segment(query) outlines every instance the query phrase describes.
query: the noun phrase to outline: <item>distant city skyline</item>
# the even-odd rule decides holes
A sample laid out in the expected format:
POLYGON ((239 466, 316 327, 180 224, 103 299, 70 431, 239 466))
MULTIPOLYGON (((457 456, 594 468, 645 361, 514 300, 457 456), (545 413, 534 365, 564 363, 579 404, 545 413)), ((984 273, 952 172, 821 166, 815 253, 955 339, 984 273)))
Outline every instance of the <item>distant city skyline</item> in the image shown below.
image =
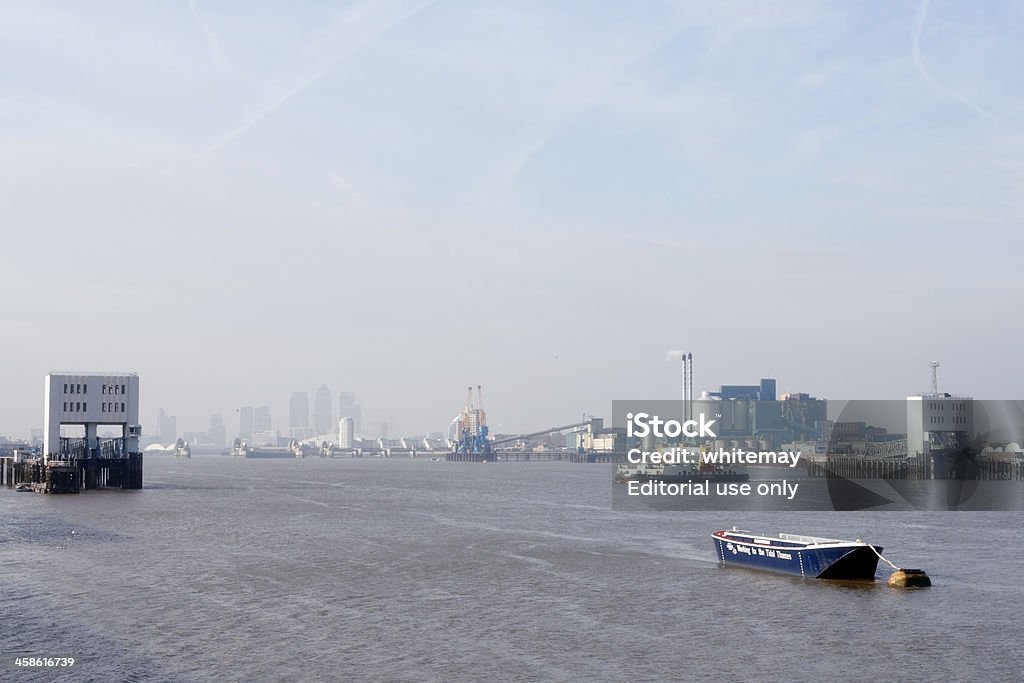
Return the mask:
MULTIPOLYGON (((188 429, 178 432, 176 416, 166 414, 163 408, 158 409, 153 429, 144 428, 144 435, 165 445, 171 444, 179 433, 187 442, 199 439, 202 443, 227 445, 235 437, 252 442, 252 434, 246 439, 244 429, 248 414, 252 420, 252 433, 274 432, 285 438, 292 438, 292 421, 297 417, 290 412, 286 422, 273 423, 269 407, 240 406, 235 413, 235 422, 227 421, 218 411, 206 417, 207 426, 206 430, 188 429)), ((449 427, 420 430, 402 428, 407 421, 399 416, 396 428, 395 417, 377 419, 368 431, 360 432, 359 423, 362 410, 354 392, 339 392, 338 411, 332 412, 332 419, 347 417, 354 421, 347 427, 349 434, 372 440, 380 436, 397 438, 443 432, 449 427)), ((776 393, 777 378, 746 378, 746 384, 734 384, 706 385, 696 392, 695 399, 705 392, 713 397, 782 400, 791 395, 830 400, 841 403, 851 399, 847 396, 823 396, 789 387, 776 393)), ((290 392, 290 408, 298 398, 300 415, 303 405, 308 415, 308 392, 290 392)), ((932 390, 930 386, 907 391, 905 396, 883 398, 903 400, 907 396, 926 394, 932 390)), ((534 430, 535 425, 519 426, 510 426, 505 430, 511 434, 534 430)), ((327 430, 319 434, 337 438, 340 428, 336 420, 327 430)), ((22 440, 30 435, 0 431, 0 435, 22 440)), ((677 351, 671 351, 666 355, 672 362, 671 368, 677 369, 677 351)), ((676 386, 677 395, 653 397, 657 400, 677 400, 680 387, 676 386)), ((939 373, 938 383, 941 392, 950 390, 939 373)), ((611 418, 610 406, 605 413, 596 413, 597 417, 611 418)), ((312 429, 306 428, 301 439, 313 436, 312 429)), ((931 378, 933 369, 930 361, 925 368, 931 378)), ((953 395, 971 395, 957 389, 953 395)))
POLYGON ((265 406, 286 431, 291 391, 348 390, 358 395, 365 432, 387 423, 389 434, 442 431, 463 406, 465 386, 483 384, 487 415, 496 431, 528 430, 609 412, 613 399, 676 397, 679 377, 665 352, 679 348, 695 354, 695 391, 775 376, 779 390, 853 399, 897 398, 929 388, 928 361, 942 361, 941 385, 982 399, 1013 399, 1021 390, 1015 341, 1024 333, 1013 274, 1024 243, 1024 100, 1017 65, 1024 10, 1020 3, 792 3, 651 2, 642 4, 443 2, 259 5, 244 13, 215 3, 71 4, 45 1, 0 4, 0 56, 11 65, 0 102, 0 210, 4 226, 4 284, 0 291, 0 355, 4 361, 0 433, 23 436, 42 425, 43 376, 57 368, 138 372, 143 428, 153 434, 159 408, 176 417, 178 433, 206 431, 215 412, 235 431, 241 406, 265 406))
MULTIPOLYGON (((355 392, 340 391, 337 411, 333 407, 333 396, 325 383, 315 392, 314 411, 315 425, 308 424, 309 405, 307 392, 291 392, 287 423, 274 424, 269 406, 244 405, 235 409, 234 419, 226 419, 220 411, 208 416, 209 426, 205 433, 191 428, 181 434, 202 435, 212 443, 220 443, 220 432, 223 427, 225 443, 236 437, 251 443, 256 434, 274 431, 286 437, 295 436, 291 433, 295 426, 303 426, 304 439, 313 433, 306 430, 314 426, 317 436, 332 435, 338 433, 340 417, 350 417, 353 422, 351 429, 354 435, 358 435, 363 407, 357 403, 355 392)), ((144 434, 166 445, 173 443, 178 435, 176 415, 169 415, 162 406, 157 412, 154 428, 148 429, 144 426, 144 434)))

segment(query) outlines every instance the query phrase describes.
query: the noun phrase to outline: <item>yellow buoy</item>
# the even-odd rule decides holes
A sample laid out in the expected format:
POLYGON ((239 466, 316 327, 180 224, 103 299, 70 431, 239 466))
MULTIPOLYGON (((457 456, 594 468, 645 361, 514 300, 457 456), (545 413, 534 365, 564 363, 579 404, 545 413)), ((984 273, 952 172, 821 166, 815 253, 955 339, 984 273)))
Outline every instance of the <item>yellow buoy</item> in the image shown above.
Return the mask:
POLYGON ((888 585, 892 587, 902 588, 925 587, 931 586, 931 582, 925 571, 921 569, 909 569, 901 568, 893 572, 888 579, 888 585))

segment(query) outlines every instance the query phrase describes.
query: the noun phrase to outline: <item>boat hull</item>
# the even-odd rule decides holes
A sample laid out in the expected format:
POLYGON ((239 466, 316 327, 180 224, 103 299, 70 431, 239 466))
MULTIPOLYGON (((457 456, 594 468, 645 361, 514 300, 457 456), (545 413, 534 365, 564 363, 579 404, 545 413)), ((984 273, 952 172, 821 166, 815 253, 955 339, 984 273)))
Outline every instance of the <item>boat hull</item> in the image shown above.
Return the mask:
POLYGON ((809 578, 844 580, 874 580, 881 547, 857 542, 827 544, 819 547, 814 546, 800 547, 800 544, 781 542, 771 545, 744 541, 739 538, 726 536, 717 531, 713 536, 719 561, 723 564, 788 574, 809 578))

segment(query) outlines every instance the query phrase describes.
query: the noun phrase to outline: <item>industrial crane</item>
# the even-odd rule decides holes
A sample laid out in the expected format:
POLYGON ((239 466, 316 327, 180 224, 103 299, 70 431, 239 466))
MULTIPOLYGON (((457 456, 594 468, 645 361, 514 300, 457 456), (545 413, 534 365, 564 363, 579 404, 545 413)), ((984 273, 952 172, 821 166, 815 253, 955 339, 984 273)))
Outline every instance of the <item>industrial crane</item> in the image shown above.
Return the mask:
POLYGON ((519 440, 591 425, 593 419, 584 415, 582 421, 538 431, 528 434, 511 436, 491 441, 482 402, 482 386, 477 384, 477 404, 473 406, 472 393, 472 386, 467 387, 467 399, 464 411, 456 419, 458 425, 457 438, 454 444, 454 453, 460 459, 464 459, 485 461, 494 459, 494 447, 519 440))
POLYGON ((467 400, 466 407, 459 419, 458 430, 458 438, 455 444, 455 453, 462 456, 468 456, 475 460, 493 460, 492 445, 488 438, 488 428, 486 422, 486 416, 482 408, 482 387, 478 384, 478 405, 474 408, 472 402, 472 386, 467 387, 467 400))

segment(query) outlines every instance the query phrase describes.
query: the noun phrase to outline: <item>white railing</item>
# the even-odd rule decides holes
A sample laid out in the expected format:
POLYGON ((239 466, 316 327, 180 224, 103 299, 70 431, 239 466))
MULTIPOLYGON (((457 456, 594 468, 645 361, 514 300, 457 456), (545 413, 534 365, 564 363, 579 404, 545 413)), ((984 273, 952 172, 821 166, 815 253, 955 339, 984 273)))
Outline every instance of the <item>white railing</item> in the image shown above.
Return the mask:
POLYGON ((789 541, 810 544, 824 544, 839 543, 843 541, 835 539, 831 539, 820 537, 804 536, 802 535, 779 533, 779 539, 789 541))

